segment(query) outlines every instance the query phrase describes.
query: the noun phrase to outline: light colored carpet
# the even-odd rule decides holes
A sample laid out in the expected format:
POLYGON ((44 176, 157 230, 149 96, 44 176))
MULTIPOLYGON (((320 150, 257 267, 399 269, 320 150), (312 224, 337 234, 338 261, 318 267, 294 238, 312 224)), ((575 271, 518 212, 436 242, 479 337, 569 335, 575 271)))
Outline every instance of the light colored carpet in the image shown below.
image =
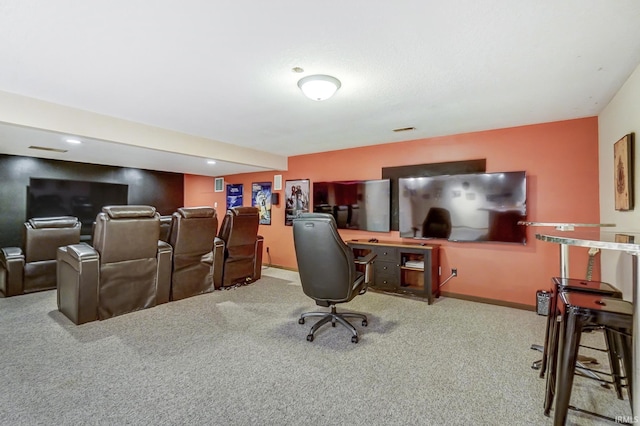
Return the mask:
MULTIPOLYGON (((346 328, 325 326, 312 343, 304 340, 313 321, 300 326, 296 321, 301 312, 321 309, 302 293, 297 273, 268 267, 260 281, 237 289, 218 291, 99 322, 76 326, 57 311, 55 290, 0 300, 0 424, 5 425, 348 425, 536 425, 553 424, 542 412, 544 382, 529 365, 541 355, 530 348, 531 343, 542 343, 545 318, 531 312, 447 298, 438 299, 435 304, 371 292, 337 308, 366 313, 369 317, 369 327, 354 323, 362 335, 359 344, 352 344, 346 328)), ((628 400, 618 401, 614 393, 587 379, 577 379, 572 403, 612 416, 631 415, 628 400)), ((602 420, 577 413, 569 413, 569 424, 602 424, 602 420)))

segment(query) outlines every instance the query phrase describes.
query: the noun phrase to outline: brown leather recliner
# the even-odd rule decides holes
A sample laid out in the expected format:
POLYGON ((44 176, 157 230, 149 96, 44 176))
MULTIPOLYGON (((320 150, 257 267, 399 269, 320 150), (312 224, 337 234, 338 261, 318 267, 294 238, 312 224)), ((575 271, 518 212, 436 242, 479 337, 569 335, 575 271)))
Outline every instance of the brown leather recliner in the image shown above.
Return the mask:
POLYGON ((58 301, 58 309, 76 324, 81 324, 99 319, 101 320, 168 302, 170 290, 172 247, 167 243, 159 240, 160 228, 160 217, 153 206, 108 206, 103 208, 96 218, 93 240, 93 247, 83 243, 59 248, 57 253, 58 301))
POLYGON ((214 275, 219 283, 222 279, 223 261, 223 242, 216 238, 218 223, 215 209, 211 207, 180 208, 172 216, 169 242, 173 248, 173 264, 170 300, 178 300, 204 293, 214 291, 214 275), (214 259, 214 250, 217 255, 214 259))
POLYGON ((236 207, 228 210, 222 222, 219 233, 218 238, 224 242, 224 263, 221 280, 214 281, 216 288, 258 280, 261 276, 263 241, 263 237, 257 235, 259 224, 259 209, 255 207, 236 207))
POLYGON ((76 217, 65 216, 61 217, 33 218, 24 223, 23 232, 23 248, 15 247, 0 248, 0 295, 7 297, 36 291, 56 289, 56 252, 58 247, 80 242, 81 223, 76 217))
POLYGON ((171 227, 172 218, 171 214, 166 216, 160 216, 160 235, 159 239, 162 241, 169 242, 170 233, 171 227))

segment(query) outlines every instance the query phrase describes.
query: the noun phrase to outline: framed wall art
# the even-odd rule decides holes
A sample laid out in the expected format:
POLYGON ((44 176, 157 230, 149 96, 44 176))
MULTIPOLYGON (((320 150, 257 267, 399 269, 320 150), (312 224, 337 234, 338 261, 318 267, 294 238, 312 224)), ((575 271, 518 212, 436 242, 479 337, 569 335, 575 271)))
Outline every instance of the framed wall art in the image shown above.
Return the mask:
POLYGON ((262 225, 271 225, 271 205, 272 197, 271 199, 272 192, 271 190, 272 186, 271 182, 260 182, 256 183, 252 183, 252 206, 257 207, 259 210, 260 221, 258 222, 262 225))
POLYGON ((303 179, 301 180, 286 180, 285 185, 286 208, 285 211, 285 225, 292 226, 293 220, 301 213, 309 212, 309 203, 310 181, 309 179, 303 179))
POLYGON ((227 184, 227 191, 226 196, 227 206, 227 210, 234 207, 243 207, 243 184, 227 184))
POLYGON ((626 211, 633 210, 634 206, 633 172, 632 151, 633 151, 632 134, 628 134, 623 137, 614 144, 614 184, 615 210, 622 211, 626 211))

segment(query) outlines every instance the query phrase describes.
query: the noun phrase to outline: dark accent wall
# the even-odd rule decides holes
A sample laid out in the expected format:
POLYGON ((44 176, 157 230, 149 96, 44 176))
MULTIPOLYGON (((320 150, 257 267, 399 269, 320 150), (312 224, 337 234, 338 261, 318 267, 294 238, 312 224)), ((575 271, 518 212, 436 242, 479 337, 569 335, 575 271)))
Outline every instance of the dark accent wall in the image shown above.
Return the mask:
POLYGON ((479 159, 475 160, 469 160, 438 163, 433 163, 382 168, 382 179, 390 179, 391 185, 391 229, 395 231, 399 230, 398 189, 398 179, 410 177, 425 177, 441 175, 466 174, 469 173, 482 173, 486 171, 486 159, 479 159))
POLYGON ((15 246, 22 246, 22 225, 26 221, 27 193, 30 177, 40 178, 61 179, 126 184, 128 188, 128 203, 154 206, 161 215, 170 215, 184 204, 184 174, 128 168, 62 161, 0 154, 0 247, 15 246))

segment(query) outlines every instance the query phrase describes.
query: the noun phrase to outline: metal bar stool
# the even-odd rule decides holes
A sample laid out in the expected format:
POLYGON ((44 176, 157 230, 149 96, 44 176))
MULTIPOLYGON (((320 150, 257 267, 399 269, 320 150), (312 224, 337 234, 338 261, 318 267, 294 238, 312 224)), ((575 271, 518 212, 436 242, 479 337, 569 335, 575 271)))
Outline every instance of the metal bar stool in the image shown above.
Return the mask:
POLYGON ((549 304, 550 308, 547 320, 543 350, 543 356, 540 362, 540 378, 544 378, 545 373, 548 365, 549 350, 552 345, 557 343, 557 332, 556 332, 558 312, 557 299, 558 293, 564 291, 572 291, 595 294, 606 297, 618 298, 622 299, 622 292, 611 284, 605 282, 567 278, 555 277, 551 279, 553 284, 549 304))
POLYGON ((621 356, 627 383, 627 387, 631 402, 632 352, 631 332, 633 320, 633 303, 620 299, 603 297, 596 294, 573 292, 561 292, 558 296, 558 304, 563 319, 559 328, 562 343, 557 350, 551 350, 550 355, 558 355, 557 359, 549 358, 550 366, 557 361, 557 371, 550 367, 547 378, 547 386, 545 400, 545 415, 549 415, 555 392, 556 402, 554 425, 564 425, 567 417, 568 410, 572 409, 613 421, 614 419, 574 407, 569 405, 575 372, 575 367, 582 333, 586 327, 595 326, 604 326, 613 378, 617 386, 621 386, 621 374, 619 357, 621 356), (557 389, 552 385, 557 384, 557 389))

